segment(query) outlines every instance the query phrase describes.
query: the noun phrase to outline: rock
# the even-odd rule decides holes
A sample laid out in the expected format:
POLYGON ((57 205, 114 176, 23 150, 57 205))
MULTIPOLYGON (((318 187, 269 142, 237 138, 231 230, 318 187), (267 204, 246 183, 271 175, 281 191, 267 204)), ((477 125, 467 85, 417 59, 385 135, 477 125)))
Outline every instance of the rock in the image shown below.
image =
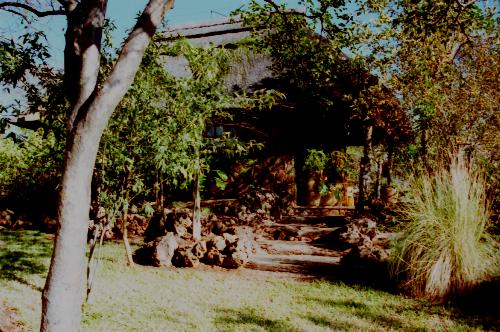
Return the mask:
POLYGON ((244 265, 245 262, 237 256, 232 256, 230 257, 226 257, 224 258, 221 266, 227 268, 233 269, 238 268, 243 265, 244 265))
POLYGON ((175 253, 174 257, 172 261, 173 265, 177 267, 197 267, 199 264, 199 260, 197 256, 192 252, 192 248, 188 247, 184 247, 186 248, 179 248, 175 253))
POLYGON ((235 243, 238 239, 238 237, 236 235, 228 233, 224 233, 223 236, 224 239, 226 243, 226 246, 229 246, 235 243))
POLYGON ((165 214, 165 226, 167 230, 173 232, 180 237, 186 238, 189 237, 188 234, 192 228, 191 211, 186 209, 182 209, 170 210, 166 209, 165 214))
POLYGON ((1 211, 0 212, 0 225, 4 226, 8 228, 12 225, 15 219, 15 214, 12 210, 6 209, 1 211))
POLYGON ((339 249, 344 249, 362 246, 371 246, 372 239, 376 237, 378 233, 376 226, 376 222, 367 218, 361 218, 363 219, 353 220, 348 224, 341 227, 329 234, 326 238, 320 239, 320 241, 325 242, 339 249))
POLYGON ((226 240, 221 236, 214 236, 214 237, 207 241, 207 248, 209 249, 214 248, 221 252, 225 249, 226 245, 226 240))
POLYGON ((257 245, 253 231, 251 227, 245 226, 237 226, 227 230, 233 233, 238 239, 236 242, 236 246, 235 251, 246 254, 247 256, 255 253, 257 245))
POLYGON ((207 251, 207 242, 205 241, 199 241, 201 242, 197 242, 193 247, 191 251, 197 258, 202 258, 205 254, 207 251))
POLYGON ((382 263, 387 263, 389 256, 388 250, 372 246, 362 246, 360 247, 355 247, 347 254, 342 258, 341 262, 344 264, 356 264, 361 265, 369 263, 375 264, 382 263))
POLYGON ((213 222, 212 230, 213 234, 220 235, 221 235, 225 232, 226 232, 227 227, 220 221, 219 222, 218 220, 213 222))
POLYGON ((245 224, 254 225, 259 223, 263 220, 272 219, 276 213, 275 212, 278 200, 278 195, 266 189, 259 188, 257 189, 249 190, 241 196, 239 200, 240 204, 237 214, 241 224, 245 224))
POLYGON ((212 265, 221 266, 223 262, 224 258, 224 256, 214 247, 212 247, 212 248, 208 250, 204 258, 203 257, 203 262, 209 265, 212 265))
POLYGON ((178 244, 175 235, 170 232, 164 236, 159 239, 154 241, 155 242, 153 247, 152 256, 153 265, 158 266, 172 266, 172 259, 174 256, 175 252, 178 247, 178 244))
POLYGON ((361 233, 368 236, 371 240, 372 239, 377 235, 377 226, 376 222, 368 218, 363 218, 356 220, 355 223, 358 227, 361 233))
POLYGON ((144 232, 145 242, 149 242, 159 237, 165 236, 167 232, 165 226, 165 217, 164 213, 155 213, 151 218, 148 223, 148 225, 145 230, 144 232))

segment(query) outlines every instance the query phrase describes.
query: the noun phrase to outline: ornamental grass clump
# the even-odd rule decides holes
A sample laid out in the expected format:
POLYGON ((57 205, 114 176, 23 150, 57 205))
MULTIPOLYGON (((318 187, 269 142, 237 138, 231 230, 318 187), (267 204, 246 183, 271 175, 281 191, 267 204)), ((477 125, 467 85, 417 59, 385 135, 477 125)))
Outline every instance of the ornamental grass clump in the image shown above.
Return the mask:
POLYGON ((402 282, 402 286, 415 296, 426 298, 435 302, 444 302, 452 296, 464 293, 480 282, 488 279, 498 273, 499 261, 499 246, 486 231, 489 219, 483 176, 460 157, 453 157, 449 167, 442 166, 433 174, 424 174, 414 177, 410 186, 411 201, 403 208, 402 213, 409 221, 402 238, 394 248, 391 273, 402 282))

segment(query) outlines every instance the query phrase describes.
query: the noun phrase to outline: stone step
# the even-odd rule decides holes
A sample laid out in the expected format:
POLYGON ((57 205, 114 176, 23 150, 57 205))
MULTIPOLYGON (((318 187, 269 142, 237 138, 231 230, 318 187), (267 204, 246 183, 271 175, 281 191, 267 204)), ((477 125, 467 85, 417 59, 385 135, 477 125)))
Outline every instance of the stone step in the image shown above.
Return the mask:
POLYGON ((302 241, 292 241, 274 240, 270 240, 262 238, 258 238, 257 242, 262 250, 260 251, 273 255, 305 255, 316 256, 339 257, 343 255, 343 251, 340 251, 313 245, 308 242, 302 241))
POLYGON ((326 274, 329 270, 338 268, 340 265, 340 257, 305 255, 278 255, 263 253, 259 253, 250 257, 250 261, 245 265, 245 268, 264 271, 284 272, 288 273, 299 274, 305 277, 311 275, 326 274))
POLYGON ((265 230, 267 234, 273 235, 277 232, 282 232, 289 237, 291 236, 295 238, 307 238, 307 240, 314 240, 326 236, 334 231, 340 227, 328 227, 324 224, 319 224, 315 226, 306 224, 288 224, 276 223, 267 226, 265 230))
POLYGON ((344 216, 283 216, 279 222, 281 224, 297 224, 314 225, 323 224, 329 227, 338 227, 346 224, 347 222, 344 216))

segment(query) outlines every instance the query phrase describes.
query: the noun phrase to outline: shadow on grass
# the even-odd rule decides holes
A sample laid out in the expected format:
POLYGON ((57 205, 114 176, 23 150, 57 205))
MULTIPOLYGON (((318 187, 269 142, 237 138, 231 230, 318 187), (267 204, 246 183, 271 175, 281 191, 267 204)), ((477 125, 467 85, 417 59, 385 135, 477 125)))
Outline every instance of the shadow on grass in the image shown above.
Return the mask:
POLYGON ((485 329, 490 330, 500 331, 500 277, 497 277, 492 280, 483 282, 473 289, 466 295, 455 298, 451 304, 456 310, 459 315, 480 322, 485 329))
MULTIPOLYGON (((310 298, 310 300, 316 302, 322 306, 335 308, 336 311, 344 311, 354 315, 360 319, 368 322, 373 326, 387 327, 400 329, 404 328, 407 331, 418 330, 418 328, 411 329, 413 328, 406 326, 404 321, 393 316, 395 309, 391 311, 385 306, 382 308, 364 303, 352 300, 340 300, 316 298, 310 298)), ((334 322, 327 317, 322 318, 326 320, 327 326, 333 329, 340 328, 338 327, 346 328, 345 324, 340 325, 338 322, 334 322)), ((304 317, 314 322, 318 317, 311 315, 309 316, 304 317)), ((359 329, 363 327, 352 324, 349 326, 355 329, 359 329)))
POLYGON ((314 324, 318 326, 324 327, 334 331, 338 331, 353 330, 359 329, 360 328, 351 323, 347 322, 337 322, 333 321, 331 317, 319 315, 315 315, 311 314, 309 315, 302 316, 302 317, 310 321, 314 324))
POLYGON ((398 293, 397 286, 394 281, 390 279, 387 266, 383 263, 378 263, 371 261, 341 264, 336 262, 316 262, 297 259, 293 257, 287 258, 281 258, 273 264, 262 264, 258 262, 251 262, 246 267, 257 270, 292 273, 298 275, 299 279, 306 281, 311 280, 324 280, 334 282, 341 282, 350 286, 358 286, 376 289, 395 294, 398 293))
MULTIPOLYGON (((322 306, 335 308, 335 310, 346 311, 364 320, 369 321, 371 325, 376 326, 407 331, 420 331, 425 327, 416 325, 413 321, 394 316, 407 313, 419 313, 424 314, 430 317, 437 315, 446 318, 450 318, 455 321, 461 322, 471 328, 477 328, 489 331, 498 331, 500 326, 500 315, 484 309, 483 305, 478 311, 467 311, 462 308, 457 307, 455 303, 446 305, 436 305, 423 301, 416 301, 411 305, 400 306, 396 304, 391 305, 385 302, 382 306, 350 300, 315 298, 308 299, 322 306)), ((313 315, 303 317, 317 324, 327 326, 335 330, 340 325, 327 317, 317 317, 313 315)), ((498 304, 493 305, 498 309, 498 304)), ((352 326, 356 329, 361 327, 352 326)))
POLYGON ((276 319, 270 319, 257 314, 254 308, 242 308, 237 310, 235 309, 222 308, 217 310, 217 316, 214 321, 218 329, 224 331, 236 331, 241 330, 243 326, 249 327, 251 326, 263 328, 269 331, 298 331, 297 329, 284 320, 276 319))
POLYGON ((41 288, 26 279, 31 275, 40 275, 44 276, 47 272, 47 267, 44 261, 50 257, 52 249, 52 242, 44 233, 33 231, 4 231, 0 233, 0 246, 2 249, 0 252, 0 279, 9 280, 13 280, 26 285, 41 292, 41 288))

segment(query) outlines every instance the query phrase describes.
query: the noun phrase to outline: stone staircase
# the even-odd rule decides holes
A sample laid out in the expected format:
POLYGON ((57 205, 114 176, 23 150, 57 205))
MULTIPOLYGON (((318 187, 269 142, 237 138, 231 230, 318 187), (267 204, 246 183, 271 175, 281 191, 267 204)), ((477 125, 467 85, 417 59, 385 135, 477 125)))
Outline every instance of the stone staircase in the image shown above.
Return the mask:
POLYGON ((343 216, 292 216, 282 218, 279 223, 268 224, 257 232, 256 240, 260 248, 252 257, 245 267, 256 270, 280 272, 296 274, 300 279, 307 278, 328 277, 339 268, 339 263, 344 251, 334 250, 320 240, 325 237, 347 222, 343 216))

